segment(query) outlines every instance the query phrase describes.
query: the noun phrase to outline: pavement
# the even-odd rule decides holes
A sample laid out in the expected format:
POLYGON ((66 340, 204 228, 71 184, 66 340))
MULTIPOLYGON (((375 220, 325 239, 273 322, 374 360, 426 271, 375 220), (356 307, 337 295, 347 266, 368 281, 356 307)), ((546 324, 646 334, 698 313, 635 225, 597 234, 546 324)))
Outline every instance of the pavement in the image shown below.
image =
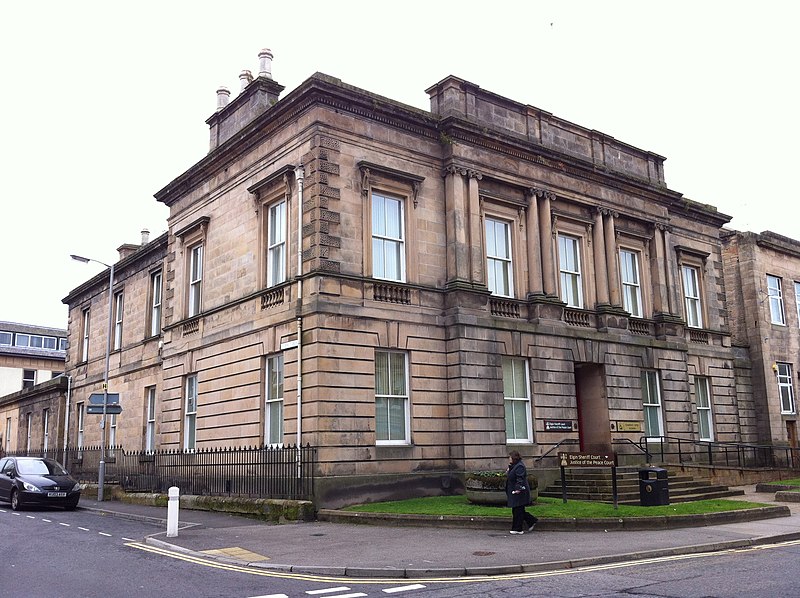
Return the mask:
POLYGON ((401 525, 386 519, 382 525, 322 521, 273 524, 222 513, 180 509, 178 536, 166 538, 167 508, 113 501, 100 502, 83 497, 79 508, 96 511, 100 515, 122 517, 153 523, 155 531, 144 540, 148 545, 245 566, 316 575, 393 578, 442 578, 475 575, 495 575, 554 570, 642 559, 747 547, 800 539, 800 502, 777 502, 775 492, 757 492, 754 486, 747 486, 741 499, 783 507, 783 516, 748 521, 728 516, 701 526, 673 528, 656 523, 652 529, 627 529, 620 525, 581 527, 568 526, 555 529, 543 520, 534 531, 523 535, 509 535, 510 513, 503 529, 489 529, 478 523, 447 527, 444 518, 401 525))

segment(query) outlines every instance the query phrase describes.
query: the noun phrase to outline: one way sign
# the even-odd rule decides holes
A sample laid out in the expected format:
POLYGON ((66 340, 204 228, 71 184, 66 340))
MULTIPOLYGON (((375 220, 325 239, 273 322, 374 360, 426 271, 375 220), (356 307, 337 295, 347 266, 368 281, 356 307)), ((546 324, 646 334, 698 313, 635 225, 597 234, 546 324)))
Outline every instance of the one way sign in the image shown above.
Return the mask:
MULTIPOLYGON (((89 398, 89 405, 103 405, 104 399, 104 393, 92 393, 89 398)), ((107 393, 107 404, 119 404, 119 393, 107 393)))

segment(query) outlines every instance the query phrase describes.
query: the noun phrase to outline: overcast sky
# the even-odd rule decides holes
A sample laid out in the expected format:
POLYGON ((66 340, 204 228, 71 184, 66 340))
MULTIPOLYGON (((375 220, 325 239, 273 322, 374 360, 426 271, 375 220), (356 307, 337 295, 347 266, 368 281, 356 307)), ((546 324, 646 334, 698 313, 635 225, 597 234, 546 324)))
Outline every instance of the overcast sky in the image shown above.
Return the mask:
POLYGON ((216 89, 223 83, 236 95, 242 68, 258 72, 258 52, 267 46, 274 54, 272 77, 290 91, 316 71, 415 107, 430 109, 425 89, 451 73, 489 90, 666 157, 665 172, 668 187, 733 217, 730 227, 742 230, 771 230, 800 240, 800 205, 795 177, 800 128, 798 2, 677 1, 664 2, 480 1, 331 2, 212 2, 194 1, 83 2, 81 1, 4 2, 0 27, 2 135, 2 232, 0 236, 0 320, 67 328, 67 311, 60 299, 104 267, 69 260, 73 252, 111 264, 121 243, 138 243, 143 227, 154 237, 166 230, 167 209, 152 196, 208 152, 207 119, 216 109, 216 89))

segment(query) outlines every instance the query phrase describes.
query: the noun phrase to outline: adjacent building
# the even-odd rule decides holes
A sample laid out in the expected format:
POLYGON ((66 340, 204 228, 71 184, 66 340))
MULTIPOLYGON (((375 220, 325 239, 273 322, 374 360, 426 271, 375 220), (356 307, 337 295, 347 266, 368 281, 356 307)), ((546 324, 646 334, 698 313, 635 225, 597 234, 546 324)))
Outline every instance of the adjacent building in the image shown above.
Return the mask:
POLYGON ((317 73, 281 99, 283 88, 270 77, 271 54, 263 51, 258 77, 242 74, 242 90, 232 101, 226 89, 218 90, 219 108, 208 120, 211 140, 208 155, 155 194, 170 209, 167 234, 133 248, 116 264, 113 288, 102 273, 70 293, 67 366, 74 382, 71 443, 98 442, 100 432, 82 416, 84 398, 102 388, 107 330, 112 334, 109 390, 120 393, 123 412, 112 424, 114 443, 133 448, 192 451, 214 446, 309 444, 317 448, 319 504, 328 505, 453 487, 465 471, 501 468, 511 448, 530 458, 551 454, 565 438, 585 450, 636 454, 640 440, 671 438, 749 442, 760 439, 746 350, 733 346, 720 234, 730 217, 667 188, 663 157, 450 76, 428 88, 430 111, 420 110, 317 73))
POLYGON ((752 363, 752 398, 759 415, 757 419, 758 439, 759 443, 798 447, 796 381, 800 367, 798 360, 800 353, 800 242, 769 231, 760 233, 724 231, 722 238, 725 275, 731 314, 731 327, 734 343, 746 347, 752 363))

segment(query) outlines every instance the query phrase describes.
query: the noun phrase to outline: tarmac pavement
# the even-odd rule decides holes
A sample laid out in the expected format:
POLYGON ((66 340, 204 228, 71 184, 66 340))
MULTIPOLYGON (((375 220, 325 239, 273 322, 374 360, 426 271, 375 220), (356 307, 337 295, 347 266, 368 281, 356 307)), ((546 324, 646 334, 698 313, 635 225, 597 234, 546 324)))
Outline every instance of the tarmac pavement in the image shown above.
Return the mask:
POLYGON ((753 521, 738 521, 728 518, 724 524, 673 529, 631 530, 597 528, 587 531, 551 531, 544 527, 522 535, 510 535, 506 529, 451 528, 425 525, 405 526, 319 522, 271 524, 242 517, 210 512, 180 509, 178 537, 166 538, 166 508, 116 502, 102 502, 81 498, 80 508, 94 510, 101 514, 153 522, 163 527, 146 538, 147 544, 249 566, 320 575, 411 578, 492 575, 562 569, 605 563, 751 546, 800 539, 800 502, 775 502, 775 493, 756 492, 750 485, 741 499, 788 507, 792 515, 753 521))

